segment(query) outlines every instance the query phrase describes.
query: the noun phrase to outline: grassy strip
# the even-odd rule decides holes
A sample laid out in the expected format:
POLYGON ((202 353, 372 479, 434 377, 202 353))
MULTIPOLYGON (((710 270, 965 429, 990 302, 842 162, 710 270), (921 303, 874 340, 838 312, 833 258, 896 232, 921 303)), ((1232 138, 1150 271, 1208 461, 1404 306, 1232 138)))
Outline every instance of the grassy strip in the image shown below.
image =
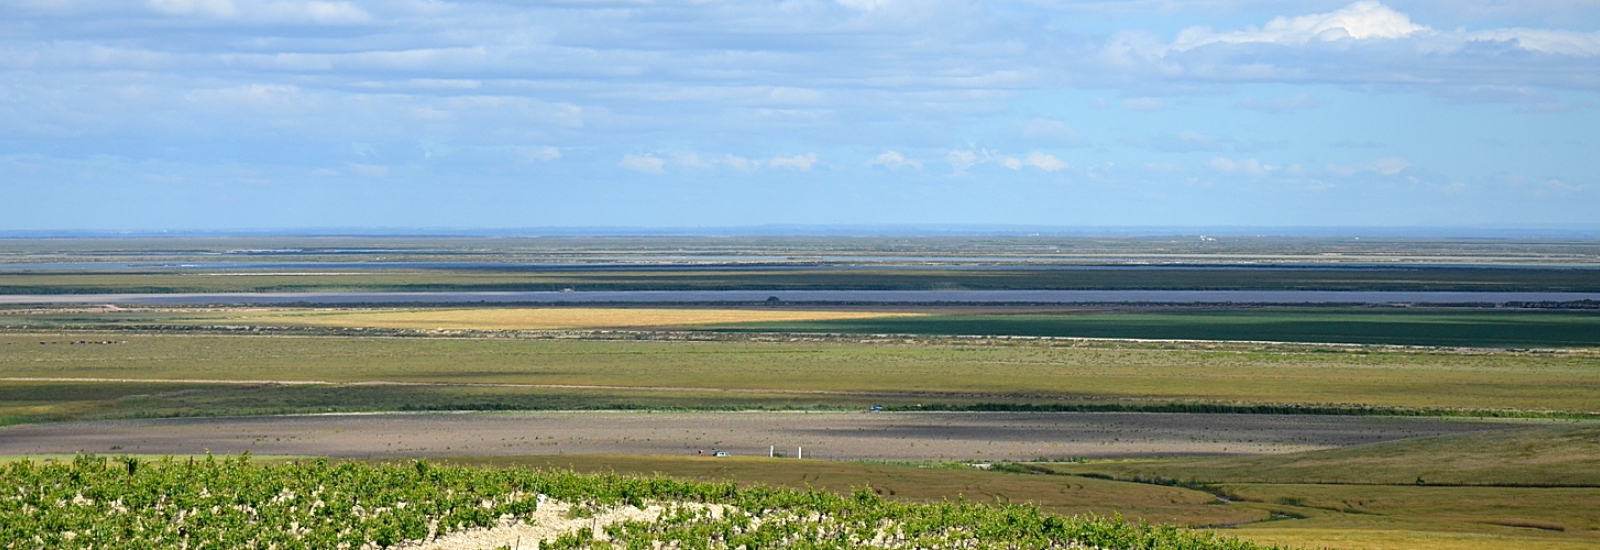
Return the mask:
POLYGON ((1487 409, 1436 409, 1393 407, 1347 406, 1329 406, 1290 404, 1191 403, 1043 403, 981 403, 960 405, 938 404, 903 406, 887 405, 882 408, 886 411, 950 411, 973 412, 1121 412, 1243 414, 1414 417, 1540 419, 1588 420, 1600 418, 1600 413, 1578 412, 1487 409))
POLYGON ((1600 487, 1600 427, 1588 422, 1570 426, 1542 427, 1414 439, 1270 456, 1205 459, 1089 462, 1076 464, 1042 463, 1035 467, 1059 473, 1100 476, 1112 479, 1175 479, 1207 484, 1248 483, 1321 485, 1326 484, 1431 486, 1600 487))

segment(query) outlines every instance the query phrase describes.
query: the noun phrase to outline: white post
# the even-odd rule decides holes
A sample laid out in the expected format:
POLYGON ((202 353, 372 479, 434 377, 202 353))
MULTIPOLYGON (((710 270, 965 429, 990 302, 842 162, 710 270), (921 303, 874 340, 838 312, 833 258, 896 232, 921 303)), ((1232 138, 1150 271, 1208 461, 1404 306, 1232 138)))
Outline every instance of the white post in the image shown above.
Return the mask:
POLYGON ((773 446, 769 446, 769 458, 771 458, 775 456, 775 445, 771 445, 773 446))
POLYGON ((803 447, 797 447, 797 459, 803 459, 803 447))

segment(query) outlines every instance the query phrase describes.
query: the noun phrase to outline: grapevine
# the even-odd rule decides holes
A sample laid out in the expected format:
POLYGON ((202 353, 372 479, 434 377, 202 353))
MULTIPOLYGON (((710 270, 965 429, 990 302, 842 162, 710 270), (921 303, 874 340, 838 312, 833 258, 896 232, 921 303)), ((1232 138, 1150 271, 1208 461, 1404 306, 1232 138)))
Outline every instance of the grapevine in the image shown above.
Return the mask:
POLYGON ((256 465, 248 457, 142 460, 83 455, 70 462, 17 461, 0 466, 0 549, 353 550, 411 547, 455 534, 533 520, 542 506, 567 505, 569 518, 590 518, 609 510, 650 508, 649 518, 599 522, 541 541, 528 541, 521 548, 565 549, 763 549, 926 548, 997 549, 1092 548, 1153 550, 1252 550, 1260 547, 1205 532, 1124 522, 1115 518, 1054 516, 1026 506, 995 506, 956 502, 921 504, 891 501, 864 489, 850 495, 668 479, 513 468, 478 468, 434 465, 425 461, 378 464, 318 461, 256 465))

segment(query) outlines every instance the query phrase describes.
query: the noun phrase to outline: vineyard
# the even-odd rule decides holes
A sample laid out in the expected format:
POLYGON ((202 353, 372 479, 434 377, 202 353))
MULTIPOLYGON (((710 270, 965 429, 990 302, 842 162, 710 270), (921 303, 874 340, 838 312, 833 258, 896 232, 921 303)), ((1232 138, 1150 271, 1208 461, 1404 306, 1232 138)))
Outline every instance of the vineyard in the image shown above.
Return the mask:
POLYGON ((458 541, 449 548, 569 549, 588 548, 662 549, 739 548, 1078 548, 1204 550, 1246 550, 1260 547, 1200 531, 1127 523, 1117 519, 1057 517, 1026 506, 996 506, 957 502, 914 504, 886 500, 866 489, 851 495, 651 478, 522 469, 441 466, 422 461, 399 464, 331 463, 324 459, 296 463, 254 464, 244 457, 149 461, 84 456, 69 462, 18 461, 0 467, 0 547, 11 549, 314 549, 445 548, 442 541, 458 541), (489 540, 482 535, 517 526, 537 535, 484 546, 463 545, 459 541, 489 540))

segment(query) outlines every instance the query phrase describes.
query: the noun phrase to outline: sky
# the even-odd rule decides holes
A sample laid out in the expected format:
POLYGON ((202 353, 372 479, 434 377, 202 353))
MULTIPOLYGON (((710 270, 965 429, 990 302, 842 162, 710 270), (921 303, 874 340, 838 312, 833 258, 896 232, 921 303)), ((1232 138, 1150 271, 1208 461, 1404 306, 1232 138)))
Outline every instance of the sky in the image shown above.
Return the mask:
POLYGON ((0 230, 211 230, 308 228, 730 227, 772 225, 1015 225, 1073 227, 1600 227, 1600 0, 1388 0, 1380 1, 1168 0, 856 0, 718 1, 0 0, 0 230))

